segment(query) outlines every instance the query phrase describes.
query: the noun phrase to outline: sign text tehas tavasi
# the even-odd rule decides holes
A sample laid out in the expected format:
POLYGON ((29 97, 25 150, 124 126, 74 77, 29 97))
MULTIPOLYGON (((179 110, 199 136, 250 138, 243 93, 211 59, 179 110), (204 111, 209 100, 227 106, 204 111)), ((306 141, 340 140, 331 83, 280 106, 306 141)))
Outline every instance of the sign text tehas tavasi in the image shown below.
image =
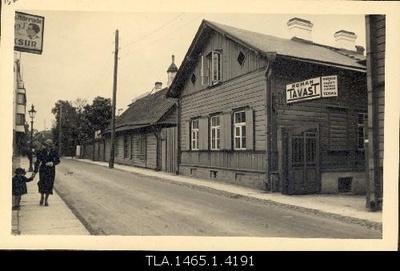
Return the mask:
POLYGON ((15 12, 15 22, 14 29, 15 27, 14 36, 14 50, 19 51, 33 53, 37 54, 41 54, 43 50, 43 44, 44 22, 44 17, 20 12, 15 12))
POLYGON ((326 76, 313 78, 298 82, 293 83, 286 85, 286 102, 289 103, 299 102, 301 101, 315 99, 323 97, 332 97, 337 96, 338 92, 337 85, 337 76, 335 75, 333 76, 326 76))

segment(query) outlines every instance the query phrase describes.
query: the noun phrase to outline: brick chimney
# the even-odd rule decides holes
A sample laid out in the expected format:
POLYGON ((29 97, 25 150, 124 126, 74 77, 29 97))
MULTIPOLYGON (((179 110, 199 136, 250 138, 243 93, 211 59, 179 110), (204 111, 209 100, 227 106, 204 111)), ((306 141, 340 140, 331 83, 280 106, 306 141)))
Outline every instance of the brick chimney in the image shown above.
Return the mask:
POLYGON ((355 46, 356 48, 357 53, 361 54, 359 55, 364 55, 365 49, 363 46, 357 45, 355 46))
POLYGON ((155 81, 154 91, 158 91, 162 89, 162 82, 157 81, 156 83, 155 81))
POLYGON ((292 37, 290 38, 297 38, 305 40, 312 42, 312 29, 313 25, 310 21, 303 19, 295 17, 291 19, 287 22, 287 23, 289 31, 292 37))
POLYGON ((345 49, 353 51, 355 51, 355 44, 357 36, 354 32, 352 32, 344 30, 340 30, 340 31, 335 32, 334 36, 336 43, 336 47, 341 49, 345 49))

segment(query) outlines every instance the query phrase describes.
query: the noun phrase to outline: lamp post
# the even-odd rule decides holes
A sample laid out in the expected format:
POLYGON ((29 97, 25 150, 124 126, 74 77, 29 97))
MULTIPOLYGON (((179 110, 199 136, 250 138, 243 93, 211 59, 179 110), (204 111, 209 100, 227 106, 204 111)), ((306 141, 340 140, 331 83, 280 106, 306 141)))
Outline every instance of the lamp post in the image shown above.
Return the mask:
POLYGON ((34 105, 32 104, 31 108, 28 112, 31 119, 31 133, 30 148, 30 152, 29 171, 32 172, 33 170, 32 162, 33 158, 33 151, 32 153, 33 147, 33 125, 34 121, 33 120, 35 116, 36 112, 35 108, 34 110, 34 105))

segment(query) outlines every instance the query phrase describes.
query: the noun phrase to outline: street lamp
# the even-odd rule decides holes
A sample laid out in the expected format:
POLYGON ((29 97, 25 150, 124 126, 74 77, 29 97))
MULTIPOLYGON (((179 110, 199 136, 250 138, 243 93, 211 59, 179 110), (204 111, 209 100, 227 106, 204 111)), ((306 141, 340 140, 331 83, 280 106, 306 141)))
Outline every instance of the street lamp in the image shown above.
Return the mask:
POLYGON ((31 119, 31 133, 30 148, 30 152, 29 171, 32 172, 33 170, 32 164, 33 156, 33 125, 34 121, 33 120, 35 116, 36 112, 35 108, 34 110, 34 105, 32 104, 31 108, 28 112, 31 119))

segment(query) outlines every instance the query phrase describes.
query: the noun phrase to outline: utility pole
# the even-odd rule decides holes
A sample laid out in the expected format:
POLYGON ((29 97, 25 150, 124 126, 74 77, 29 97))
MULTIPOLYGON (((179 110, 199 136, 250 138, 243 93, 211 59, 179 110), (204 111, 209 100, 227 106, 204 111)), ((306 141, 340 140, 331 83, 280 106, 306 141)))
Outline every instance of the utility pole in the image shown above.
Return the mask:
POLYGON ((118 59, 118 54, 119 46, 118 42, 119 40, 119 36, 118 38, 119 33, 118 28, 115 33, 115 46, 114 65, 114 69, 113 88, 112 109, 111 130, 111 146, 110 151, 109 168, 114 168, 114 163, 115 143, 115 119, 116 103, 117 83, 118 59))

